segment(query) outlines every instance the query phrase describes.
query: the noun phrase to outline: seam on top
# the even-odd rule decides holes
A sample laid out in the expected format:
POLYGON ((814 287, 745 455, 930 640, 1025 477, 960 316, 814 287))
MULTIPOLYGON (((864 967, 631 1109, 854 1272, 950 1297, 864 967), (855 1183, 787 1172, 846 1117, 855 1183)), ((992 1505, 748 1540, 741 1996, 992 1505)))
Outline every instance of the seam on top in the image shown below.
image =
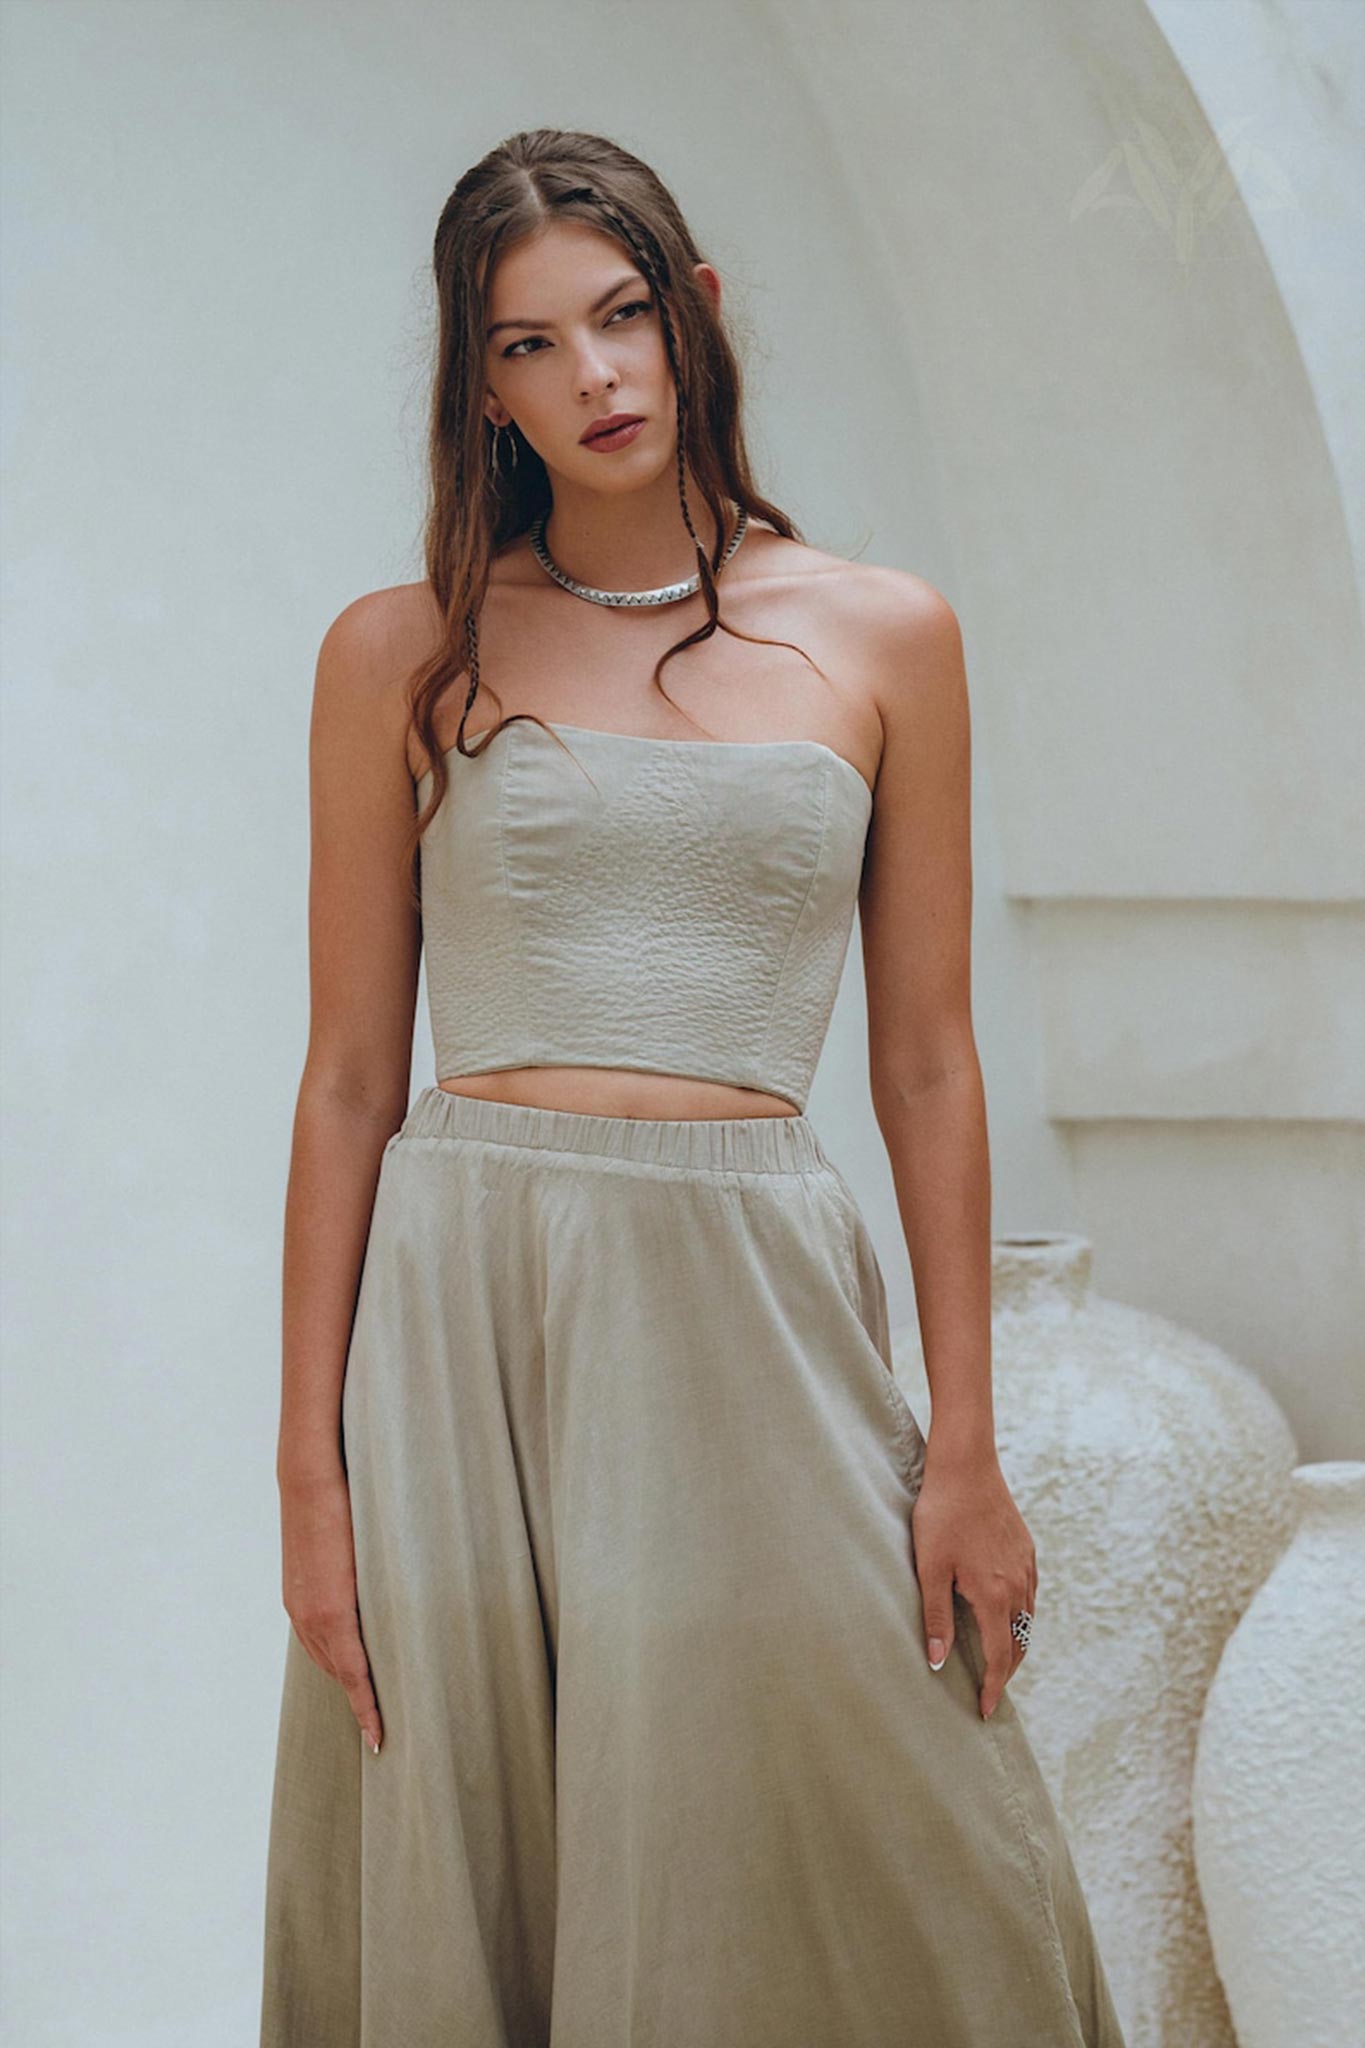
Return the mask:
POLYGON ((795 919, 776 979, 756 1061, 756 1070, 760 1076, 766 1071, 768 1045, 782 992, 791 953, 803 923, 815 885, 823 865, 830 805, 830 791, 833 778, 833 763, 827 759, 821 785, 822 801, 819 838, 807 887, 795 919))
MULTIPOLYGON (((507 805, 507 785, 515 748, 504 745, 501 773, 497 787, 496 826, 499 863, 503 881, 505 906, 517 953, 523 989, 522 1006, 522 1029, 524 1042, 528 1033, 528 1021, 532 1015, 530 970, 526 955, 523 925, 511 887, 507 859, 505 832, 507 805)), ((523 1042, 523 1064, 525 1047, 523 1042)))

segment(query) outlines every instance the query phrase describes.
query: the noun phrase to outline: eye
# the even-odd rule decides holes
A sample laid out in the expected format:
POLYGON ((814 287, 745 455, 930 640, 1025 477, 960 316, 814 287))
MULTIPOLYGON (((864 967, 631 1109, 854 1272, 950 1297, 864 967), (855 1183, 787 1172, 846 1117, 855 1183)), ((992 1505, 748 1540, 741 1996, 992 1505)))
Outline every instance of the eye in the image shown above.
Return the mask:
MULTIPOLYGON (((608 319, 606 325, 614 324, 620 315, 630 313, 646 314, 652 310, 653 302, 647 298, 627 303, 615 309, 608 319)), ((505 347, 501 352, 503 359, 514 358, 531 343, 540 340, 539 336, 532 335, 521 339, 505 347)))

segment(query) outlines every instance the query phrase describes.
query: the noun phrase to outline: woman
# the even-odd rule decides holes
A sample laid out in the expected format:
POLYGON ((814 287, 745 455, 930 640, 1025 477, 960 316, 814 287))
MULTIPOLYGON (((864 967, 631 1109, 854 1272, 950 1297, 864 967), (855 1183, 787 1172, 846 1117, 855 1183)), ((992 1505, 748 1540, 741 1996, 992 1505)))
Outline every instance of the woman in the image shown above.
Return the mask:
POLYGON ((312 720, 312 1024, 287 1197, 280 1477, 288 1647, 268 1868, 263 2048, 627 2048, 1122 2047, 1076 1872, 1007 1686, 1025 1650, 1036 1591, 1035 1549, 996 1462, 989 1381, 989 1197, 985 1115, 969 1010, 968 714, 957 621, 919 578, 818 553, 751 483, 718 281, 653 172, 601 137, 544 130, 512 137, 460 180, 440 219, 427 580, 351 604, 323 639, 312 720), (867 971, 871 1089, 905 1221, 934 1400, 928 1442, 893 1380, 884 1283, 863 1217, 803 1112, 859 904, 867 971), (418 962, 424 943, 438 1082, 406 1106, 418 962))

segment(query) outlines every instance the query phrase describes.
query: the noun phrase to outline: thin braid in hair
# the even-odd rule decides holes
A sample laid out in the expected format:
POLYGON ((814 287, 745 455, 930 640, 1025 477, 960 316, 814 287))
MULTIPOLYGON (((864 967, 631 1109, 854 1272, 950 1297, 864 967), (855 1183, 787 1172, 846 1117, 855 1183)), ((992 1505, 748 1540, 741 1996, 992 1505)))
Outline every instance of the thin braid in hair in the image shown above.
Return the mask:
MULTIPOLYGON (((678 426, 676 453, 679 500, 687 530, 693 539, 703 572, 703 583, 710 585, 712 565, 693 524, 685 488, 686 421, 688 417, 685 384, 679 372, 677 340, 667 302, 665 287, 669 281, 667 260, 651 231, 642 224, 637 229, 611 200, 585 187, 582 193, 610 219, 639 262, 654 291, 675 380, 678 426)), ((728 538, 722 527, 717 537, 717 559, 728 538)))

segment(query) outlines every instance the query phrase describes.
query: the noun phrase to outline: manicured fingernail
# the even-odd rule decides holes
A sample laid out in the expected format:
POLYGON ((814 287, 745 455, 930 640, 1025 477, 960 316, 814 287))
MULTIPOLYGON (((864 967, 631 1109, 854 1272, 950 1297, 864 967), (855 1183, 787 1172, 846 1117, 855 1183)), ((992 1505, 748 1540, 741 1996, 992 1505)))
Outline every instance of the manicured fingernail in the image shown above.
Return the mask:
POLYGON ((929 1659, 932 1669, 937 1670, 941 1668, 946 1660, 946 1648, 942 1640, 937 1638, 929 1638, 929 1659))
POLYGON ((379 1739, 371 1733, 367 1733, 366 1739, 373 1753, 377 1755, 379 1753, 380 1745, 379 1739))

